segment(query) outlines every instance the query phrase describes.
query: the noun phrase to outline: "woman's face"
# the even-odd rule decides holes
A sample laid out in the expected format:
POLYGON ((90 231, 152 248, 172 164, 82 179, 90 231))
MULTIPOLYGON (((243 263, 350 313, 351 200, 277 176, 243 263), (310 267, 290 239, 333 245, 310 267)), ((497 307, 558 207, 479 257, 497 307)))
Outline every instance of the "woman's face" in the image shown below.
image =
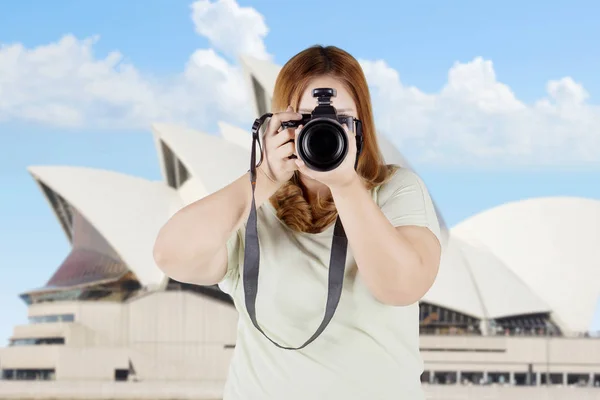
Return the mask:
POLYGON ((317 105, 317 99, 312 96, 312 90, 318 88, 332 88, 337 91, 337 95, 331 99, 332 105, 336 108, 338 115, 346 115, 358 118, 355 104, 350 94, 342 83, 335 78, 327 76, 315 78, 309 82, 308 86, 301 96, 297 112, 304 113, 311 113, 317 105))

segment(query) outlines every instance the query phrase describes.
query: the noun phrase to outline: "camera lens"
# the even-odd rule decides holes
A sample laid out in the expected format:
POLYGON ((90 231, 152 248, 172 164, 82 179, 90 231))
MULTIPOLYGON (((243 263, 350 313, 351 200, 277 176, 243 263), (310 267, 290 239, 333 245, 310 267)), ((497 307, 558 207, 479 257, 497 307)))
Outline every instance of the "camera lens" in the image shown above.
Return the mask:
POLYGON ((325 129, 314 130, 305 137, 307 152, 314 161, 321 163, 326 162, 335 157, 342 147, 336 131, 327 126, 325 129))
POLYGON ((327 171, 332 170, 339 166, 344 159, 346 155, 348 147, 348 139, 342 127, 333 121, 324 119, 325 120, 313 121, 304 127, 298 138, 298 155, 305 163, 309 168, 319 171, 327 171))

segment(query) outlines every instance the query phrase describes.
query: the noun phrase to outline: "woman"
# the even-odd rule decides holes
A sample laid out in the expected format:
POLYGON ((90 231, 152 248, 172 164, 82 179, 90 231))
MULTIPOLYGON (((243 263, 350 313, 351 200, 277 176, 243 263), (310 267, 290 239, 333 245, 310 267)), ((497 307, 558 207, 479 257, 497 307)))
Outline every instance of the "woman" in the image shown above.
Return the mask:
POLYGON ((224 395, 224 400, 315 399, 364 400, 387 399, 424 399, 420 383, 422 363, 419 353, 419 300, 434 283, 440 260, 440 227, 428 192, 419 177, 409 170, 384 164, 377 142, 367 83, 359 63, 349 54, 336 47, 313 46, 297 54, 279 72, 271 103, 275 113, 269 121, 263 138, 264 160, 258 168, 255 194, 261 255, 259 285, 256 307, 260 326, 268 336, 284 346, 300 346, 316 329, 323 316, 326 295, 333 226, 339 214, 348 240, 348 251, 342 295, 334 317, 321 336, 301 350, 291 351, 276 347, 254 327, 246 311, 241 274, 244 262, 245 226, 251 206, 251 186, 248 173, 219 191, 183 208, 162 228, 155 245, 155 260, 165 273, 176 280, 202 285, 217 284, 231 295, 239 312, 238 336, 224 395), (338 112, 362 120, 364 144, 355 170, 356 142, 351 139, 349 153, 341 165, 331 172, 314 172, 295 156, 294 138, 301 129, 280 129, 283 121, 299 120, 301 112, 310 112, 317 104, 311 93, 314 88, 335 88, 338 95, 331 100, 338 112))

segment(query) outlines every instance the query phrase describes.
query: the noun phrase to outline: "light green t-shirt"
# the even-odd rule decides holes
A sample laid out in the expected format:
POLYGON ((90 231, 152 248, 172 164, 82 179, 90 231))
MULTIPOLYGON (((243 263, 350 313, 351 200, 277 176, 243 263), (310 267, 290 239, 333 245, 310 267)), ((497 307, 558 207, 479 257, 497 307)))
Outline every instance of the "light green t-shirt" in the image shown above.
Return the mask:
MULTIPOLYGON (((228 241, 229 262, 227 275, 219 285, 223 291, 231 295, 239 314, 237 341, 224 391, 224 400, 385 400, 389 399, 424 400, 420 382, 423 366, 419 351, 419 303, 402 307, 387 306, 377 301, 370 293, 361 279, 349 244, 343 291, 335 315, 325 330, 317 339, 302 350, 286 350, 276 347, 253 326, 246 310, 241 272, 244 255, 244 227, 228 241)), ((318 234, 299 233, 292 230, 278 218, 272 205, 266 201, 257 211, 258 230, 261 254, 256 312, 258 322, 268 336, 283 346, 299 347, 312 335, 322 320, 325 308, 333 226, 318 234)), ((388 182, 373 190, 373 197, 393 226, 412 225, 428 227, 439 239, 440 229, 433 203, 421 179, 411 170, 400 168, 388 182)))

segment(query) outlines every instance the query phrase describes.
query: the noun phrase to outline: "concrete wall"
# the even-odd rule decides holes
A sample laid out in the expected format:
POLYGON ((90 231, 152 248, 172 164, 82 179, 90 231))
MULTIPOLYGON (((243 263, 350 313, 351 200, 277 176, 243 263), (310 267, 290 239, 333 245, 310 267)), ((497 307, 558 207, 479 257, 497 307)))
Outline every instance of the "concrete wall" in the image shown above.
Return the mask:
MULTIPOLYGON (((190 292, 174 291, 159 291, 145 294, 124 304, 109 302, 65 302, 32 305, 29 316, 75 313, 75 322, 68 322, 24 325, 15 327, 14 336, 23 337, 55 336, 63 331, 67 345, 13 347, 0 350, 0 362, 3 368, 55 368, 57 380, 114 380, 115 369, 128 369, 130 359, 138 378, 143 381, 178 381, 182 380, 224 382, 233 351, 227 346, 235 344, 237 325, 237 311, 229 305, 190 292)), ((600 338, 490 337, 468 336, 427 336, 421 336, 421 347, 426 371, 507 372, 526 372, 531 362, 536 373, 550 372, 600 374, 600 338)))
POLYGON ((56 372, 56 379, 66 381, 78 381, 82 380, 93 381, 114 381, 115 377, 115 369, 128 369, 128 357, 129 353, 128 348, 122 347, 116 347, 96 346, 85 348, 76 348, 64 347, 58 352, 58 356, 56 372))
POLYGON ((37 304, 30 307, 29 316, 75 313, 75 322, 29 324, 15 327, 13 337, 34 337, 65 336, 66 345, 38 346, 18 346, 1 349, 0 360, 2 369, 56 369, 56 380, 114 380, 115 369, 128 369, 130 359, 139 380, 199 380, 224 382, 233 350, 227 347, 236 343, 237 312, 233 307, 218 301, 189 292, 175 291, 162 291, 145 294, 124 304, 109 302, 69 302, 37 304))
POLYGON ((18 346, 16 347, 11 347, 3 348, 0 353, 0 362, 2 369, 54 369, 59 358, 58 354, 62 347, 63 346, 18 346))
POLYGON ((129 324, 131 356, 134 367, 141 379, 176 380, 188 379, 195 380, 225 380, 232 352, 225 347, 236 343, 237 313, 234 308, 212 299, 180 291, 157 292, 137 300, 129 306, 129 324))
POLYGON ((519 372, 527 372, 528 363, 532 363, 535 371, 543 371, 573 373, 600 373, 600 338, 537 337, 517 336, 504 337, 432 336, 421 336, 421 348, 426 370, 462 371, 519 372), (424 349, 434 349, 439 351, 429 351, 424 349))

